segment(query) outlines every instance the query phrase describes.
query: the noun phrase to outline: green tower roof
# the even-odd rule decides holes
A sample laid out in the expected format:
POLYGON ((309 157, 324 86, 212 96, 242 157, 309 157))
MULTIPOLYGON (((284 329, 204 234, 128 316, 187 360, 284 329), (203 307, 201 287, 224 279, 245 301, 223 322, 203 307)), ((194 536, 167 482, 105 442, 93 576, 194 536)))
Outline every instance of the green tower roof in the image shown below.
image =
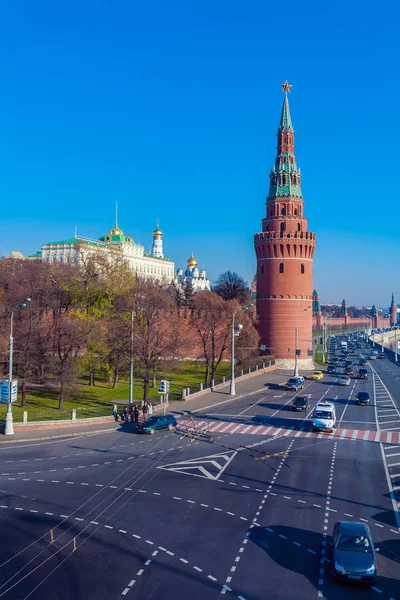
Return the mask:
POLYGON ((279 132, 283 131, 284 129, 289 130, 294 131, 291 120, 288 97, 287 93, 285 91, 285 96, 282 109, 281 117, 280 121, 279 132))

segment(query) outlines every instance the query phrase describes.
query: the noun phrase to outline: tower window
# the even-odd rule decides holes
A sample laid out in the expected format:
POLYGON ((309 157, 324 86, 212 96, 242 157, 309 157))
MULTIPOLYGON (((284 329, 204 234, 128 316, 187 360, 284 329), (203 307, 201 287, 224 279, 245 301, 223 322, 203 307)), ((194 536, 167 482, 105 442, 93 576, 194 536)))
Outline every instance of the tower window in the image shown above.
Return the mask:
POLYGON ((305 272, 305 268, 304 264, 301 264, 301 274, 304 274, 305 272))
POLYGON ((295 208, 294 211, 294 216, 297 216, 298 212, 297 208, 295 208))
POLYGON ((301 227, 299 222, 297 225, 297 231, 300 232, 301 227))
POLYGON ((279 272, 280 274, 284 273, 284 265, 285 264, 281 263, 279 265, 279 272))
POLYGON ((262 263, 260 270, 261 275, 265 274, 264 273, 264 266, 262 263))
POLYGON ((285 206, 281 208, 281 216, 286 216, 286 208, 285 206))
POLYGON ((270 217, 274 216, 273 215, 273 209, 271 209, 270 212, 270 217))
POLYGON ((282 222, 280 224, 280 234, 282 235, 284 233, 285 229, 285 224, 286 223, 282 222))

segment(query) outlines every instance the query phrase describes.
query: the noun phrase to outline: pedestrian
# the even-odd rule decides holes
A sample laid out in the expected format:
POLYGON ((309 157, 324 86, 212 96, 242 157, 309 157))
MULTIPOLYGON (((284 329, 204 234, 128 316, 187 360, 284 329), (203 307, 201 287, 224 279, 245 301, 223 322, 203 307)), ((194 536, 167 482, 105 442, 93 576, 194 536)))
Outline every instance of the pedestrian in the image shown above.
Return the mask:
POLYGON ((149 402, 148 407, 148 418, 150 419, 152 417, 153 413, 153 407, 151 403, 152 402, 149 402))
POLYGON ((143 414, 143 420, 145 421, 147 420, 148 408, 146 401, 143 405, 143 410, 142 408, 143 414))
POLYGON ((134 418, 133 420, 133 406, 134 405, 130 404, 129 409, 129 422, 133 422, 134 418))
POLYGON ((134 417, 134 421, 137 423, 139 419, 139 412, 137 404, 135 404, 133 412, 134 417))
POLYGON ((124 418, 125 423, 128 423, 129 421, 129 415, 127 407, 124 407, 124 412, 123 410, 124 418))
POLYGON ((117 407, 118 406, 114 405, 113 414, 115 421, 117 422, 119 417, 117 409, 117 407))

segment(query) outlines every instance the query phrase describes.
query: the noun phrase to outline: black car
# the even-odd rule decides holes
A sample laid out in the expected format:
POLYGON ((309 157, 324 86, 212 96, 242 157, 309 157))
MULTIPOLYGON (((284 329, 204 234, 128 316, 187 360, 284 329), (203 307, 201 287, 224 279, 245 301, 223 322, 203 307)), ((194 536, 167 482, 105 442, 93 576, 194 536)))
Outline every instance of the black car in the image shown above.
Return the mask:
POLYGON ((353 365, 352 360, 346 360, 345 365, 345 367, 348 367, 353 365))
POLYGON ((167 429, 171 431, 177 426, 177 422, 174 416, 168 414, 166 415, 162 415, 150 417, 147 421, 139 424, 137 428, 137 432, 142 433, 147 433, 153 435, 156 431, 163 430, 167 429))
POLYGON ((294 399, 292 407, 292 410, 297 411, 304 411, 308 410, 309 406, 309 396, 299 396, 294 399))
POLYGON ((364 367, 362 367, 358 369, 357 378, 360 379, 368 379, 368 369, 364 367))
POLYGON ((356 398, 356 404, 359 405, 370 405, 371 400, 370 395, 368 392, 364 391, 361 391, 357 393, 356 398))
POLYGON ((359 360, 359 365, 362 366, 366 366, 368 362, 367 359, 363 358, 359 360))
POLYGON ((338 365, 339 363, 339 358, 337 357, 333 357, 331 360, 331 364, 334 365, 338 365))
POLYGON ((335 366, 333 365, 329 365, 326 370, 327 373, 331 374, 335 374, 337 371, 335 366))
POLYGON ((377 358, 380 359, 385 359, 386 357, 385 353, 380 353, 377 358))
POLYGON ((358 522, 341 521, 336 523, 334 527, 332 544, 333 548, 333 573, 336 578, 356 583, 374 583, 376 580, 376 559, 375 552, 380 550, 374 547, 369 528, 367 524, 358 522))
POLYGON ((354 370, 352 366, 349 366, 345 367, 344 371, 345 375, 352 375, 354 374, 354 370))

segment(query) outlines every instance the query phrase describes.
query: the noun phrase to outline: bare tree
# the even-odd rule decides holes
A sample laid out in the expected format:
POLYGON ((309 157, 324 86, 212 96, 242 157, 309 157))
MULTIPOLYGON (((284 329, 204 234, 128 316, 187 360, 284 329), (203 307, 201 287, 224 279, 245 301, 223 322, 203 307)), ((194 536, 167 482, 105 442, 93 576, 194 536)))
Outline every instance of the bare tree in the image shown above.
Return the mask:
POLYGON ((241 304, 247 304, 251 302, 251 292, 246 281, 241 276, 234 272, 227 271, 219 275, 213 288, 213 291, 225 300, 236 300, 241 304))

